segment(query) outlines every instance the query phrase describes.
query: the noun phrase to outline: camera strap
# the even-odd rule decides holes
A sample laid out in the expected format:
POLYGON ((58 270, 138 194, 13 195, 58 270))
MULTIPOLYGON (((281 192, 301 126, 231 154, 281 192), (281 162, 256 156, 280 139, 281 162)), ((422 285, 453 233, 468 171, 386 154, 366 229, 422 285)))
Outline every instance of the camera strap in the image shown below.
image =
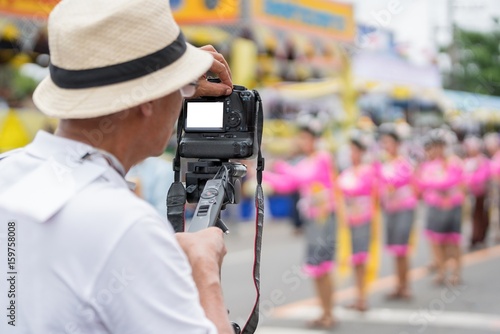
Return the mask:
MULTIPOLYGON (((183 232, 185 231, 185 218, 186 189, 180 179, 181 163, 179 149, 176 150, 176 155, 173 161, 174 177, 174 182, 169 189, 167 197, 167 217, 173 228, 176 233, 183 232)), ((177 142, 180 143, 181 138, 184 125, 183 117, 179 117, 177 128, 177 142)))
POLYGON ((254 247, 253 279, 256 292, 256 300, 251 313, 242 331, 242 334, 254 334, 257 328, 259 320, 260 288, 260 270, 261 252, 263 232, 264 222, 264 196, 262 186, 262 176, 265 166, 265 160, 262 154, 261 150, 263 126, 263 107, 261 98, 259 93, 254 90, 258 105, 257 119, 255 124, 257 124, 258 155, 257 160, 257 166, 256 170, 257 182, 255 197, 256 217, 256 227, 254 247))

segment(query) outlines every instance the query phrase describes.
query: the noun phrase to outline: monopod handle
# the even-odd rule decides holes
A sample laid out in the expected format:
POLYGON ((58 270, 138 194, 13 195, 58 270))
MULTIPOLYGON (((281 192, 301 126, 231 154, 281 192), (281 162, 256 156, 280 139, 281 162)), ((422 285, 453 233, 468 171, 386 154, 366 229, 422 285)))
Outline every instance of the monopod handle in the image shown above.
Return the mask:
POLYGON ((216 223, 215 226, 220 228, 223 232, 225 234, 229 234, 229 229, 225 223, 219 218, 216 223))
POLYGON ((239 325, 233 322, 232 324, 234 331, 235 334, 241 334, 241 329, 239 325))

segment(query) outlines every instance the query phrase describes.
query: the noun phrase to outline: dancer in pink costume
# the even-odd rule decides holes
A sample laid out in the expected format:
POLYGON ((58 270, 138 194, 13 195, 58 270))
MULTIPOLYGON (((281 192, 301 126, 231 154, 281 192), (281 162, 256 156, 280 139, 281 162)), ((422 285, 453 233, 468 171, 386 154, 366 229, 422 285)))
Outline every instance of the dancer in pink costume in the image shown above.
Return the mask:
POLYGON ((363 157, 367 149, 366 145, 360 140, 356 138, 351 140, 351 158, 352 166, 343 171, 338 178, 338 185, 343 195, 346 206, 346 217, 350 228, 352 248, 352 263, 355 269, 355 274, 357 289, 357 301, 350 307, 360 311, 367 311, 366 292, 366 285, 365 278, 371 230, 371 225, 375 210, 374 205, 374 198, 376 186, 376 169, 374 165, 363 163, 363 157))
POLYGON ((398 135, 394 129, 381 129, 380 143, 387 156, 379 167, 378 173, 380 186, 379 186, 382 208, 384 213, 386 232, 387 250, 395 256, 395 266, 398 282, 395 291, 387 296, 390 299, 410 299, 411 295, 408 284, 409 256, 408 252, 409 248, 409 241, 414 221, 415 211, 418 201, 414 185, 414 169, 409 161, 399 154, 400 140, 398 135))
POLYGON ((496 224, 491 227, 491 231, 494 235, 497 243, 500 243, 500 174, 500 137, 498 133, 487 133, 484 137, 484 142, 487 154, 490 159, 491 184, 489 188, 490 194, 490 201, 492 206, 496 207, 497 213, 496 224))
POLYGON ((301 196, 299 203, 299 210, 305 221, 305 232, 307 245, 306 252, 306 262, 304 266, 304 272, 314 279, 317 293, 322 309, 322 315, 317 319, 310 322, 308 326, 316 328, 332 328, 336 322, 332 313, 333 303, 333 277, 332 273, 334 266, 336 233, 335 212, 333 193, 334 184, 333 175, 334 168, 330 154, 317 151, 316 146, 319 134, 311 129, 304 126, 297 137, 297 144, 306 157, 295 166, 282 161, 276 162, 273 167, 274 172, 264 172, 264 181, 270 185, 277 193, 290 193, 299 189, 301 196))
POLYGON ((425 145, 428 160, 422 164, 418 173, 418 183, 424 201, 427 207, 427 220, 426 233, 432 246, 436 268, 435 283, 440 284, 444 283, 446 276, 446 264, 448 259, 453 260, 454 265, 449 282, 454 285, 459 284, 461 277, 461 223, 462 207, 465 197, 464 190, 462 161, 457 157, 445 155, 446 141, 446 131, 437 128, 428 134, 425 145))
POLYGON ((484 244, 489 225, 489 214, 487 206, 488 183, 491 175, 489 159, 482 153, 482 142, 480 138, 474 137, 467 137, 464 142, 464 146, 467 156, 464 162, 464 177, 468 192, 472 198, 474 204, 472 214, 473 229, 471 239, 470 248, 473 249, 484 244))
POLYGON ((491 161, 490 167, 491 177, 495 181, 500 181, 500 135, 496 133, 489 133, 484 136, 484 143, 487 154, 491 161))

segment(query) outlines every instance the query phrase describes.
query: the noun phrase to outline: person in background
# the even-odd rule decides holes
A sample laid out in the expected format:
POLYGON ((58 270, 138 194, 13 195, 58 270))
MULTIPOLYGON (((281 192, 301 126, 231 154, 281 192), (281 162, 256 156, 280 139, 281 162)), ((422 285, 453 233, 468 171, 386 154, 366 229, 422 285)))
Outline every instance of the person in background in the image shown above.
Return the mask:
POLYGON ((490 160, 491 185, 489 190, 490 198, 490 202, 495 210, 496 212, 496 227, 492 227, 492 233, 494 233, 496 241, 500 243, 500 137, 498 133, 487 133, 484 137, 484 142, 487 154, 490 160))
POLYGON ((154 207, 162 217, 166 217, 166 199, 169 188, 174 180, 174 174, 171 161, 168 161, 163 157, 154 157, 148 158, 136 165, 132 167, 130 171, 126 174, 126 179, 136 184, 134 191, 139 197, 144 199, 154 207))
POLYGON ((291 194, 290 194, 292 202, 291 214, 291 218, 294 230, 294 235, 299 236, 303 234, 304 224, 304 220, 303 222, 302 216, 298 208, 301 199, 300 192, 296 191, 291 194))
POLYGON ((489 160, 482 152, 482 142, 480 138, 476 137, 467 137, 464 141, 464 148, 466 153, 466 157, 464 161, 464 177, 467 190, 473 200, 472 213, 472 232, 470 246, 471 250, 484 244, 489 225, 489 213, 486 205, 487 199, 488 182, 491 174, 490 169, 490 164, 489 160))
POLYGON ((332 328, 336 323, 332 311, 333 303, 333 278, 332 273, 334 266, 336 233, 335 210, 333 196, 333 186, 334 186, 332 157, 329 153, 317 151, 317 142, 322 132, 303 125, 300 129, 297 139, 297 145, 305 156, 298 164, 292 165, 282 161, 277 161, 273 167, 273 172, 264 172, 264 180, 278 193, 291 193, 299 189, 301 198, 298 208, 305 222, 306 250, 306 262, 304 268, 305 273, 314 279, 317 296, 321 303, 322 313, 320 317, 307 324, 312 328, 332 328))
POLYGON ((385 153, 379 166, 378 173, 380 185, 379 189, 380 191, 381 203, 385 219, 386 241, 388 251, 395 257, 396 273, 398 280, 396 290, 387 296, 390 299, 410 299, 411 295, 408 284, 409 256, 409 241, 414 221, 415 213, 415 209, 418 203, 414 185, 414 168, 407 158, 403 157, 399 152, 400 144, 400 138, 395 129, 386 127, 380 129, 380 144, 385 153))
MULTIPOLYGON (((301 191, 297 190, 290 194, 293 203, 291 215, 293 227, 294 227, 294 234, 298 236, 299 235, 303 234, 304 225, 304 221, 298 207, 301 199, 300 192, 301 191)), ((302 153, 300 147, 290 161, 291 165, 297 165, 304 157, 303 153, 302 153)))
POLYGON ((445 283, 447 271, 446 265, 448 259, 453 259, 454 265, 449 281, 452 285, 459 285, 461 278, 461 252, 460 245, 461 239, 462 207, 465 197, 463 186, 463 174, 462 161, 455 156, 447 156, 446 151, 448 132, 441 129, 436 129, 429 132, 425 141, 425 146, 428 160, 420 166, 417 179, 419 189, 427 208, 426 229, 426 234, 432 246, 436 268, 435 283, 439 285, 445 283))
POLYGON ((491 162, 491 168, 492 176, 496 177, 497 175, 500 176, 500 135, 496 133, 487 133, 484 137, 484 143, 486 154, 490 158, 491 162))
POLYGON ((367 311, 366 290, 366 261, 367 263, 372 223, 375 212, 376 178, 376 170, 374 165, 365 163, 363 160, 367 146, 361 138, 353 137, 350 142, 351 166, 344 170, 339 176, 337 183, 345 201, 346 207, 346 218, 350 228, 352 249, 352 263, 355 269, 355 275, 357 290, 357 300, 349 307, 360 311, 367 311))

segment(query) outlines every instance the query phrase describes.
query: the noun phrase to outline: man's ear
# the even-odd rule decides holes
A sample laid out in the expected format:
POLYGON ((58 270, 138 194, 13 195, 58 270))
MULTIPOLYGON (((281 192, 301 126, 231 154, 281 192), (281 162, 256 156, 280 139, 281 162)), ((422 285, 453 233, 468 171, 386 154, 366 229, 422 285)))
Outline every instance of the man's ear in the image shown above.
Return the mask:
POLYGON ((147 117, 151 117, 153 113, 153 103, 151 102, 147 102, 142 104, 139 106, 141 112, 143 116, 147 117))

